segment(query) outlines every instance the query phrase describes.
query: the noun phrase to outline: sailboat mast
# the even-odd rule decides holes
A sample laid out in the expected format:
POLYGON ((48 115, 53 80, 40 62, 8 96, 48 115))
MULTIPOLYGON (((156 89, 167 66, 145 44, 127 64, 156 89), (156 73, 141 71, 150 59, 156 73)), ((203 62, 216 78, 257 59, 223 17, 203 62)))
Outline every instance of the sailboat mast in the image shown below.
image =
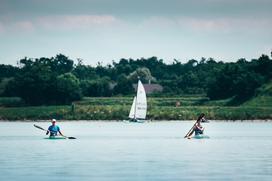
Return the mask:
POLYGON ((138 89, 139 83, 139 79, 137 85, 136 91, 137 89, 136 94, 135 100, 134 113, 134 119, 136 119, 136 112, 137 98, 138 89))

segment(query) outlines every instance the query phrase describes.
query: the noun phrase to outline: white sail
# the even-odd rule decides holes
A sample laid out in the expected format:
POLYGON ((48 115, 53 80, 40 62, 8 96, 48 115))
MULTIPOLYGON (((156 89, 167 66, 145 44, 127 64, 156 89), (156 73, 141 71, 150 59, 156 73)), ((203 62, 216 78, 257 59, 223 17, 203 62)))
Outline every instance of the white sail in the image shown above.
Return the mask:
POLYGON ((134 97, 132 106, 131 107, 129 115, 129 118, 133 119, 135 115, 135 105, 136 97, 134 97))
POLYGON ((146 118, 147 106, 147 102, 145 90, 143 85, 139 79, 138 84, 138 86, 136 99, 135 114, 135 118, 138 119, 144 119, 146 118))

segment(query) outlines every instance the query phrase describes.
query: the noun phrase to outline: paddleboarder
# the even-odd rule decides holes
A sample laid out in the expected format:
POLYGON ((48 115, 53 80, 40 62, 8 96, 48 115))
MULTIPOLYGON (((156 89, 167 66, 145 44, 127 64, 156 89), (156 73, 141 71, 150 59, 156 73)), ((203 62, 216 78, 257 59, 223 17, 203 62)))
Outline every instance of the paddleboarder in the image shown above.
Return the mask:
POLYGON ((59 126, 57 125, 56 124, 56 119, 52 119, 51 123, 52 123, 51 127, 50 125, 46 133, 47 136, 50 132, 50 136, 57 136, 58 132, 61 136, 65 136, 61 133, 59 126))
POLYGON ((201 113, 197 120, 196 125, 195 123, 195 128, 194 129, 195 135, 203 134, 204 130, 204 127, 199 123, 203 122, 206 122, 205 117, 204 119, 205 115, 204 113, 201 113))
POLYGON ((208 122, 205 118, 205 114, 203 113, 201 113, 198 118, 196 122, 189 132, 186 134, 185 138, 189 138, 190 139, 193 134, 194 132, 195 134, 196 135, 203 135, 204 129, 204 128, 201 124, 201 122, 208 122))

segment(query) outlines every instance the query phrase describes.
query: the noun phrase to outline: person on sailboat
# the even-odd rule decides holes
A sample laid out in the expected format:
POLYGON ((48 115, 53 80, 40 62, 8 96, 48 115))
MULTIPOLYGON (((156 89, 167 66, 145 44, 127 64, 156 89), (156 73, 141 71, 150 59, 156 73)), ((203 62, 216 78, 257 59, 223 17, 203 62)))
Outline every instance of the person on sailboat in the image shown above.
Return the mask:
POLYGON ((52 125, 50 126, 49 127, 46 133, 47 136, 50 132, 50 136, 57 136, 58 133, 63 136, 63 135, 60 130, 60 128, 57 124, 56 126, 56 119, 52 119, 52 122, 51 120, 52 125))

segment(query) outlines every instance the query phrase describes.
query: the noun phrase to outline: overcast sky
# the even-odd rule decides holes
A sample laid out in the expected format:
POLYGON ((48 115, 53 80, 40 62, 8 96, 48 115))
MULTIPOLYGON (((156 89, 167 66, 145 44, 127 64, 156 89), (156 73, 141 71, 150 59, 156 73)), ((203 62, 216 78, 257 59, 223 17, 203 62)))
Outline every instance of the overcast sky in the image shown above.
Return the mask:
POLYGON ((175 59, 185 62, 189 59, 199 59, 203 57, 210 57, 227 62, 236 60, 243 57, 249 59, 256 58, 263 54, 269 55, 272 48, 272 0, 0 0, 0 63, 15 65, 18 60, 25 57, 35 58, 44 57, 51 57, 61 53, 75 60, 79 58, 83 59, 84 64, 96 65, 99 60, 105 65, 112 62, 112 60, 119 61, 120 58, 136 58, 156 56, 163 59, 166 63, 170 63, 175 59))

